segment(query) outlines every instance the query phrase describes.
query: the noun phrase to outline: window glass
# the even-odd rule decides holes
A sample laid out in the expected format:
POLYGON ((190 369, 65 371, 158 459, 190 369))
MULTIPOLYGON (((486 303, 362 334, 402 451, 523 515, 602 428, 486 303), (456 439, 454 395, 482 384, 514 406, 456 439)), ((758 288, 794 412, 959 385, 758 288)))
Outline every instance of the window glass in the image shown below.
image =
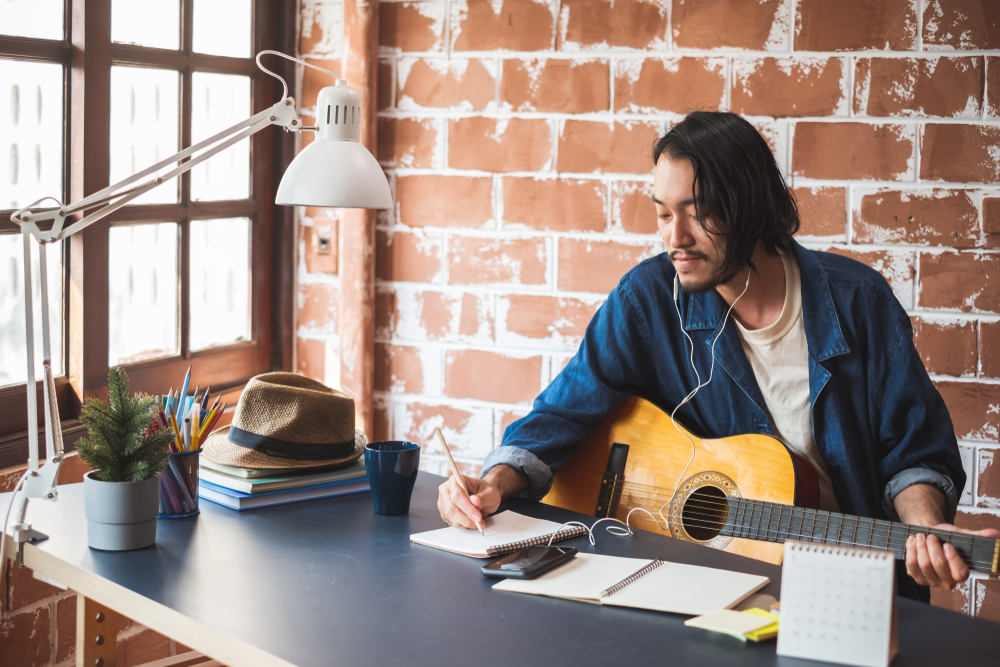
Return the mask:
MULTIPOLYGON (((27 378, 27 360, 24 300, 23 239, 22 234, 0 235, 0 386, 25 382, 27 378)), ((50 338, 53 374, 57 376, 62 374, 63 327, 62 312, 63 295, 62 266, 62 243, 47 245, 50 338)), ((43 351, 40 285, 38 255, 39 245, 31 240, 32 266, 32 287, 35 298, 33 302, 35 354, 35 377, 41 380, 43 351)))
POLYGON ((195 52, 215 55, 246 58, 252 56, 252 0, 194 0, 193 31, 193 48, 195 52), (225 30, 219 30, 220 26, 225 26, 225 30))
POLYGON ((190 222, 190 348, 194 350, 251 339, 250 318, 250 221, 246 217, 232 219, 198 220, 190 222))
MULTIPOLYGON (((63 198, 63 67, 58 64, 23 62, 0 59, 0 209, 15 209, 29 205, 42 197, 63 198)), ((7 0, 0 0, 1 8, 7 0)))
POLYGON ((175 50, 179 47, 180 0, 112 0, 112 42, 175 50))
POLYGON ((109 365, 116 365, 177 354, 179 350, 178 321, 179 306, 178 269, 178 226, 172 223, 112 227, 109 234, 109 365))
POLYGON ((64 0, 0 0, 0 34, 45 39, 60 40, 64 39, 64 0))
MULTIPOLYGON (((250 78, 245 76, 217 74, 194 72, 192 79, 192 145, 247 119, 251 115, 250 78)), ((191 195, 193 200, 216 200, 245 199, 249 197, 250 169, 250 141, 248 137, 193 168, 191 172, 191 195)))
MULTIPOLYGON (((178 103, 179 75, 176 71, 145 68, 112 67, 111 78, 110 183, 116 183, 178 152, 179 107, 178 103)), ((130 203, 172 203, 178 201, 178 178, 163 184, 138 198, 130 203)), ((169 165, 161 173, 168 171, 174 165, 169 165)))

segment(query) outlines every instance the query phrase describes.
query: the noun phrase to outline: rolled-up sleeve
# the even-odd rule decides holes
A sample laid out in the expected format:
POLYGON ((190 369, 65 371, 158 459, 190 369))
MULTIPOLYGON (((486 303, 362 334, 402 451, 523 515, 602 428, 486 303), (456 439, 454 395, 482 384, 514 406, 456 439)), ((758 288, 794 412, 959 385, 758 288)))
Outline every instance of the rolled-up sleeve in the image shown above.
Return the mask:
POLYGON ((485 476, 488 471, 497 465, 504 464, 522 472, 526 475, 529 481, 529 488, 518 494, 519 496, 534 500, 539 500, 545 496, 551 487, 553 478, 552 470, 543 461, 526 449, 512 446, 503 446, 490 452, 484 459, 481 476, 485 476))
POLYGON ((957 510, 958 502, 958 492, 951 479, 947 476, 925 468, 912 468, 903 471, 894 476, 886 486, 883 497, 883 508, 889 518, 893 520, 900 520, 894 505, 894 498, 905 489, 916 484, 927 484, 938 488, 943 494, 945 498, 945 519, 949 522, 953 521, 957 510))

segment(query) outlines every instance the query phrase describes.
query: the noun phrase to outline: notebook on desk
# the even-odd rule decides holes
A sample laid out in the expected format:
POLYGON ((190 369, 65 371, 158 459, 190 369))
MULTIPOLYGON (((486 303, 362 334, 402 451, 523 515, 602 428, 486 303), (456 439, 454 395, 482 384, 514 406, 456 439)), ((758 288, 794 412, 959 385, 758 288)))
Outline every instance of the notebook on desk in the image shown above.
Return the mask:
POLYGON ((494 590, 541 595, 604 605, 619 606, 693 615, 700 615, 734 606, 770 582, 767 577, 657 560, 626 558, 595 554, 579 553, 573 560, 533 580, 506 579, 493 586, 494 590))
MULTIPOLYGON (((484 534, 482 535, 476 530, 450 527, 410 535, 411 542, 468 556, 483 558, 493 557, 513 552, 525 547, 547 544, 555 531, 560 528, 559 524, 506 511, 485 519, 484 534)), ((559 541, 586 534, 586 529, 579 526, 564 526, 558 533, 553 541, 559 541)))

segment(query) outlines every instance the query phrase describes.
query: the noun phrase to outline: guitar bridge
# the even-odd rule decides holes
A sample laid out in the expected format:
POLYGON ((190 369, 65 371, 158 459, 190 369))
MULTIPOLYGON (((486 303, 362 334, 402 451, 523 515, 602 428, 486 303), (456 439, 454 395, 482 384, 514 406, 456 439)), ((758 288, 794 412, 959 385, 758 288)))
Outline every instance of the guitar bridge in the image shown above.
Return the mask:
POLYGON ((596 510, 594 514, 595 518, 607 518, 616 516, 624 485, 624 476, 629 447, 625 444, 615 443, 611 447, 605 472, 603 476, 596 510))

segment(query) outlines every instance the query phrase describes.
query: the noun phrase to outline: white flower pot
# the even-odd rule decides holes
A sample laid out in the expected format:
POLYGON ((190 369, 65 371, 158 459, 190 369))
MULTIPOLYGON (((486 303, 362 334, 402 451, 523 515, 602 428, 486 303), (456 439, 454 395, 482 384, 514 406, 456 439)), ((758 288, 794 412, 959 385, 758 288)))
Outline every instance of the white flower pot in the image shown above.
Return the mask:
POLYGON ((110 551, 120 551, 144 548, 156 543, 156 519, 159 509, 160 474, 138 483, 122 482, 104 482, 93 477, 94 473, 90 472, 84 476, 85 494, 85 512, 88 522, 88 543, 91 548, 110 551))

